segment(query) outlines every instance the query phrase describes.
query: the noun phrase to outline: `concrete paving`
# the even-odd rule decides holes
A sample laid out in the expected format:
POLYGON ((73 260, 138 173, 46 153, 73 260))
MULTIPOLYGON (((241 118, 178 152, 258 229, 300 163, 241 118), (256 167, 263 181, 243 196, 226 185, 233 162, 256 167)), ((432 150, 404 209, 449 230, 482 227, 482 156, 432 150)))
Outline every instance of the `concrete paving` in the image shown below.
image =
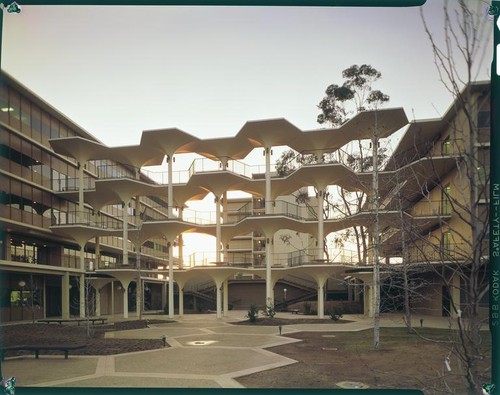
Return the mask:
MULTIPOLYGON (((70 355, 67 360, 60 356, 41 355, 39 359, 29 356, 6 358, 2 365, 3 376, 16 376, 18 386, 110 387, 242 388, 235 378, 256 372, 292 364, 297 361, 270 352, 265 348, 297 341, 280 335, 277 326, 239 326, 228 323, 244 319, 245 311, 230 311, 227 317, 218 320, 214 314, 197 314, 175 317, 175 322, 163 324, 151 322, 149 328, 139 330, 107 332, 105 337, 127 339, 156 339, 166 336, 169 347, 161 349, 108 356, 80 356, 70 355)), ((281 327, 284 334, 302 331, 318 331, 325 332, 356 331, 373 328, 372 319, 359 315, 349 315, 344 317, 350 323, 295 324, 281 327)), ((449 328, 449 319, 438 317, 414 317, 413 324, 418 327, 422 318, 424 327, 449 328)), ((388 315, 381 318, 381 327, 404 326, 402 316, 388 315)), ((310 316, 299 316, 288 313, 278 313, 277 318, 315 318, 310 316)), ((145 317, 151 320, 169 318, 159 315, 145 317)), ((118 317, 108 317, 109 322, 123 321, 118 317)))

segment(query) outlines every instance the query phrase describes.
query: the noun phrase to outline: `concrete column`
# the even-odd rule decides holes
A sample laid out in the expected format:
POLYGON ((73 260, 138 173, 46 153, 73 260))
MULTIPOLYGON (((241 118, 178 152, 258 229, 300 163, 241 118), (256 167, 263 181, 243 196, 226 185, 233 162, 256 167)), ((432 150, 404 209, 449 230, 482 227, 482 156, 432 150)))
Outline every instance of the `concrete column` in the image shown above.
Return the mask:
POLYGON ((61 279, 61 299, 62 319, 69 319, 70 317, 70 298, 69 289, 70 291, 69 284, 69 273, 65 272, 61 279))
POLYGON ((226 223, 227 223, 227 191, 224 191, 222 199, 223 205, 222 210, 222 214, 223 222, 226 223))
POLYGON ((47 318, 47 295, 46 280, 44 276, 43 279, 42 289, 43 307, 43 317, 44 319, 47 318))
POLYGON ((110 313, 113 317, 115 313, 115 306, 114 289, 114 281, 112 281, 110 285, 111 287, 111 309, 110 313))
MULTIPOLYGON (((179 243, 178 247, 178 251, 179 257, 178 255, 179 268, 182 269, 183 267, 184 262, 183 257, 183 235, 181 232, 178 237, 178 243, 179 243)), ((183 220, 183 207, 179 207, 179 219, 182 220, 183 220)))
POLYGON ((216 260, 217 262, 221 262, 222 257, 221 248, 221 208, 220 197, 216 195, 215 199, 216 207, 216 260))
POLYGON ((218 318, 222 318, 222 285, 221 281, 216 280, 215 282, 216 284, 216 317, 218 318))
POLYGON ((324 255, 324 225, 323 216, 324 194, 324 190, 320 190, 322 191, 318 191, 318 206, 317 210, 318 214, 318 251, 317 258, 321 260, 324 255))
POLYGON ((168 292, 168 314, 169 318, 174 318, 174 290, 173 267, 174 263, 173 248, 173 243, 169 241, 169 269, 168 292))
POLYGON ((95 237, 95 256, 96 256, 94 269, 98 269, 101 267, 101 263, 100 244, 100 237, 95 237))
POLYGON ((162 306, 162 310, 164 310, 167 304, 167 282, 165 281, 163 281, 162 286, 161 300, 162 306))
POLYGON ((96 297, 95 300, 96 305, 95 312, 97 317, 100 317, 101 315, 101 309, 100 305, 101 301, 100 295, 102 290, 102 288, 96 289, 98 288, 94 288, 96 297))
POLYGON ((184 299, 184 294, 183 287, 180 287, 178 283, 179 289, 179 316, 181 316, 181 318, 184 314, 184 302, 183 297, 184 299))
POLYGON ((5 253, 5 260, 10 261, 11 259, 11 234, 6 232, 4 237, 5 253))
POLYGON ((318 309, 317 314, 318 314, 318 318, 324 318, 324 282, 320 282, 318 285, 318 289, 317 300, 318 309))
POLYGON ((80 274, 79 279, 79 285, 80 283, 79 290, 79 314, 80 318, 84 318, 86 315, 86 289, 85 274, 80 274))
POLYGON ((168 167, 168 217, 171 218, 173 217, 173 154, 169 154, 171 155, 167 155, 168 167))
POLYGON ((266 147, 264 151, 265 159, 265 214, 272 214, 273 210, 271 199, 271 174, 270 168, 271 168, 270 164, 271 158, 271 147, 266 147))
POLYGON ((228 314, 229 307, 228 298, 228 280, 226 279, 223 283, 223 315, 225 318, 228 314))
POLYGON ((79 162, 78 163, 78 176, 79 180, 78 191, 78 217, 77 215, 78 222, 83 223, 84 219, 84 195, 83 191, 84 175, 83 163, 79 162))
POLYGON ((265 249, 266 257, 266 305, 274 306, 274 299, 272 279, 272 268, 271 270, 272 262, 272 247, 271 243, 272 241, 272 237, 266 237, 266 245, 265 249))
POLYGON ((136 315, 137 317, 141 317, 141 310, 142 306, 141 305, 142 303, 141 292, 143 292, 143 286, 142 281, 139 277, 139 272, 138 275, 136 282, 136 315))
POLYGON ((123 265, 128 265, 128 202, 129 201, 121 203, 123 204, 122 213, 123 211, 123 233, 122 237, 123 249, 123 265))
POLYGON ((123 306, 123 318, 128 318, 128 287, 129 283, 126 285, 122 283, 122 288, 123 306))

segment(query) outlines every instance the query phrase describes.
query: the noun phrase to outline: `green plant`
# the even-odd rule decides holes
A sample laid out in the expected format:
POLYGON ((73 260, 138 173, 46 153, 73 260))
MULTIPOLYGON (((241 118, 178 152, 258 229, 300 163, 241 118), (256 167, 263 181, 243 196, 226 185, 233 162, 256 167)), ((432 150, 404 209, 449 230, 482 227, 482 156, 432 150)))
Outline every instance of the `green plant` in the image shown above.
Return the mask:
POLYGON ((333 307, 333 309, 329 313, 332 320, 336 321, 342 318, 343 316, 344 311, 342 307, 333 307))
POLYGON ((255 322, 257 321, 258 313, 259 312, 258 308, 255 304, 251 304, 253 305, 250 305, 250 309, 248 311, 246 316, 245 317, 249 319, 250 322, 255 322))
POLYGON ((275 308, 272 304, 268 304, 263 312, 265 316, 269 318, 273 318, 275 316, 276 312, 275 308))

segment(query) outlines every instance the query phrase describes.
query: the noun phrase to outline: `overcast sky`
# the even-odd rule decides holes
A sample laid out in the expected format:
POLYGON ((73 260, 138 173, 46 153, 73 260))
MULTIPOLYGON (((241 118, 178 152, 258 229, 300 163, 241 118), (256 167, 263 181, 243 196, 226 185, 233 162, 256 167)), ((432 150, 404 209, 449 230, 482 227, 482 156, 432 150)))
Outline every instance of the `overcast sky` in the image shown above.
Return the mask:
MULTIPOLYGON (((27 87, 109 146, 138 144, 142 130, 176 127, 201 138, 231 136, 236 134, 246 121, 271 118, 285 118, 303 130, 317 129, 317 106, 329 84, 341 82, 341 71, 354 64, 370 64, 382 72, 383 78, 375 86, 392 97, 387 107, 403 107, 409 119, 438 117, 449 107, 451 98, 439 81, 430 46, 417 8, 202 7, 24 6, 21 14, 4 14, 2 68, 27 87)), ((423 10, 435 35, 442 35, 442 0, 429 0, 423 10)), ((492 45, 490 40, 478 79, 489 79, 492 45)))

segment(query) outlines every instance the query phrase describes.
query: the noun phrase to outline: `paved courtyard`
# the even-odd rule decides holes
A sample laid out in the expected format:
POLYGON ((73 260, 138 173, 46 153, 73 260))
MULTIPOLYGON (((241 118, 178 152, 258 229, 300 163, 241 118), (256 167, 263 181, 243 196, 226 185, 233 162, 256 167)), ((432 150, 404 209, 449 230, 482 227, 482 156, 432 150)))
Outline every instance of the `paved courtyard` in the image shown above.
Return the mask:
MULTIPOLYGON (((169 347, 162 349, 107 356, 71 356, 66 360, 60 356, 41 355, 39 360, 29 356, 6 358, 2 365, 4 376, 16 376, 18 386, 111 387, 242 388, 235 378, 260 371, 295 363, 296 361, 265 350, 270 347, 297 341, 280 335, 276 326, 258 326, 232 325, 228 322, 244 319, 245 311, 231 311, 228 317, 219 320, 213 315, 188 315, 176 318, 177 322, 152 324, 147 329, 107 332, 106 337, 123 338, 156 339, 166 336, 169 347)), ((360 315, 343 317, 353 322, 342 324, 300 324, 283 326, 282 333, 287 334, 299 331, 354 331, 372 328, 372 320, 360 315)), ((448 326, 448 320, 432 317, 425 317, 426 326, 444 327, 448 326)), ((382 319, 382 326, 403 326, 402 317, 390 316, 382 319)), ((278 313, 279 318, 292 318, 291 313, 278 313)), ((154 315, 153 319, 162 319, 167 317, 154 315)))

